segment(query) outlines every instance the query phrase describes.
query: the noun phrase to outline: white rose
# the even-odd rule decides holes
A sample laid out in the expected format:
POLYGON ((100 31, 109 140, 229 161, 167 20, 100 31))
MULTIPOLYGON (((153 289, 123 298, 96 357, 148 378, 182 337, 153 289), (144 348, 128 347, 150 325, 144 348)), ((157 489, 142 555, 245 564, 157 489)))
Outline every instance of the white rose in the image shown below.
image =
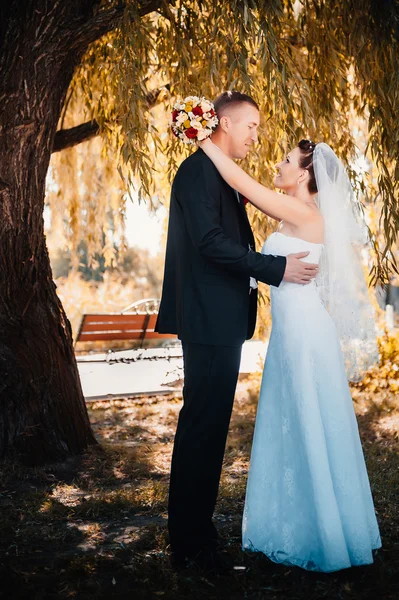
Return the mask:
POLYGON ((200 120, 196 119, 192 119, 190 122, 191 126, 192 127, 198 130, 202 129, 202 124, 200 120))
POLYGON ((177 117, 176 120, 176 125, 180 125, 179 126, 187 120, 187 116, 185 112, 180 112, 177 117))
POLYGON ((204 112, 209 112, 212 108, 212 106, 210 102, 206 100, 203 100, 201 103, 201 107, 204 112))

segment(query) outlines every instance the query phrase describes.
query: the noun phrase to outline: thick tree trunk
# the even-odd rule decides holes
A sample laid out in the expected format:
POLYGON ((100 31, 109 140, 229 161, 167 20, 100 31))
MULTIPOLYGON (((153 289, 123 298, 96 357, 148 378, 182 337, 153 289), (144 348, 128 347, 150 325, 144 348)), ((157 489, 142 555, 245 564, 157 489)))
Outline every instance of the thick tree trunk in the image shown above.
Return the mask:
POLYGON ((2 8, 0 31, 0 245, 0 457, 17 456, 32 464, 63 459, 69 455, 78 453, 95 441, 89 422, 73 350, 70 325, 55 290, 44 234, 43 213, 46 175, 62 105, 75 68, 86 48, 82 33, 92 15, 94 0, 17 0, 2 8), (80 39, 73 45, 75 32, 80 32, 80 39))

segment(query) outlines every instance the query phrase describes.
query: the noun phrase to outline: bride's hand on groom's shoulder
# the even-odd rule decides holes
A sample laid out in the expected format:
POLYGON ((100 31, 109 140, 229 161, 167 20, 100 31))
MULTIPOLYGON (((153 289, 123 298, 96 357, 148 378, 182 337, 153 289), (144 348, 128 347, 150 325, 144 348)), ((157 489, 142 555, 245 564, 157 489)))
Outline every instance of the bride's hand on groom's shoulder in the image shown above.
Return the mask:
POLYGON ((287 256, 287 260, 286 267, 283 279, 284 281, 299 284, 307 284, 314 280, 318 272, 318 265, 310 263, 304 262, 301 259, 309 255, 309 252, 302 252, 300 253, 291 254, 287 256))

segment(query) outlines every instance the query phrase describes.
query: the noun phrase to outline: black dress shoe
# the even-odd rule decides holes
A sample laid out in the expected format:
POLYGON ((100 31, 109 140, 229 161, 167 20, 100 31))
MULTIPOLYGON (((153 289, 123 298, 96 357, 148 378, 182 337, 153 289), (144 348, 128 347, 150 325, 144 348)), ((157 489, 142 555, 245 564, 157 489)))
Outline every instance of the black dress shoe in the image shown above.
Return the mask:
POLYGON ((213 547, 202 549, 198 554, 189 561, 189 566, 191 566, 210 575, 227 575, 232 573, 231 567, 225 554, 218 551, 213 547))
POLYGON ((217 551, 214 546, 204 548, 194 554, 188 556, 180 553, 172 552, 170 558, 172 568, 179 571, 187 569, 193 569, 207 575, 227 575, 232 573, 232 570, 226 557, 222 553, 217 551))
POLYGON ((183 553, 175 552, 172 551, 170 555, 170 563, 172 568, 176 570, 180 570, 185 569, 189 566, 189 557, 183 553))

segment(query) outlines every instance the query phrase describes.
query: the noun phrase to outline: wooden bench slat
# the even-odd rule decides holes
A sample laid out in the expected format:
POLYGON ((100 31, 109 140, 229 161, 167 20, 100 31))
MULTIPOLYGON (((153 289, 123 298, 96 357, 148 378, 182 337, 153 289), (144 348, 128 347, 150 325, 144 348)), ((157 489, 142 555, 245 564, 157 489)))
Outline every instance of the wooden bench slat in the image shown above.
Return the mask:
MULTIPOLYGON (((133 315, 117 314, 86 314, 83 318, 83 327, 87 324, 95 323, 99 323, 137 324, 140 328, 144 323, 147 316, 146 314, 133 315)), ((150 315, 155 317, 158 315, 150 315)))
POLYGON ((156 339, 160 338, 169 339, 177 339, 177 335, 171 334, 161 334, 152 330, 149 331, 147 330, 146 334, 144 339, 156 339))
POLYGON ((143 327, 140 326, 140 324, 132 323, 127 323, 123 324, 112 322, 106 322, 102 323, 94 323, 84 324, 80 332, 89 332, 96 331, 100 332, 102 331, 106 332, 119 331, 126 331, 139 332, 143 330, 143 327))
MULTIPOLYGON (((84 342, 86 341, 119 340, 138 340, 142 338, 142 332, 134 334, 131 332, 99 333, 92 332, 88 333, 81 333, 78 341, 84 342)), ((177 337, 175 335, 163 334, 159 334, 155 332, 149 332, 144 339, 167 339, 165 338, 172 339, 177 337)))
POLYGON ((131 332, 120 332, 81 332, 78 341, 82 342, 89 341, 124 340, 140 340, 142 337, 142 332, 133 333, 131 332))

